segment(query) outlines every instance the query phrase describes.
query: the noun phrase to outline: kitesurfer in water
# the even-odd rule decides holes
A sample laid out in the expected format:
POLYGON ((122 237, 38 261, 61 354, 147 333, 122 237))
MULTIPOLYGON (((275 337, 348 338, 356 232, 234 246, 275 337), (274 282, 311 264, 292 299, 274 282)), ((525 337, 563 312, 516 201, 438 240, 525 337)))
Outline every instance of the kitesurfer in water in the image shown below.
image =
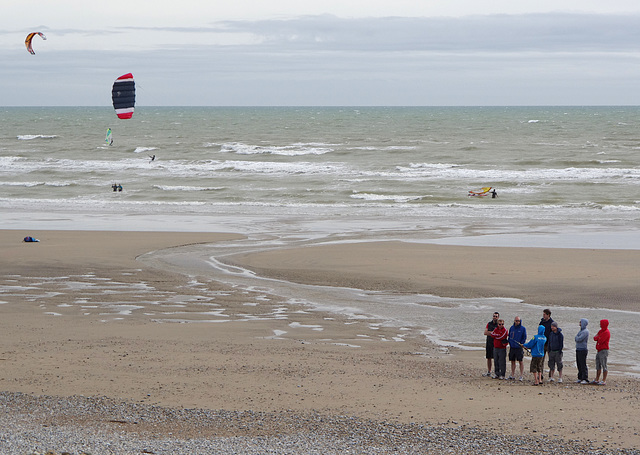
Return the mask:
POLYGON ((498 196, 496 191, 495 188, 491 191, 492 197, 493 198, 497 198, 497 196, 498 196))
POLYGON ((156 156, 157 155, 150 155, 149 158, 150 158, 150 162, 154 161, 156 156))

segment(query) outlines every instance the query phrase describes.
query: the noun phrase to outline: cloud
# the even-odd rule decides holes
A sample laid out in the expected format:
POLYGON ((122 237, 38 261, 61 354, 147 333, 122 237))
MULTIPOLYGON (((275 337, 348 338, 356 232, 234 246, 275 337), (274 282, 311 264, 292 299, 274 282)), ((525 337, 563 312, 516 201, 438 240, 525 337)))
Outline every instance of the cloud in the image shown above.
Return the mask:
POLYGON ((36 56, 28 55, 22 43, 23 37, 0 31, 0 102, 11 105, 109 105, 110 85, 118 75, 132 71, 140 84, 139 103, 150 105, 351 105, 388 104, 392 105, 619 104, 640 104, 638 52, 640 15, 541 14, 441 17, 340 18, 329 15, 307 16, 286 19, 220 21, 195 27, 108 27, 98 30, 70 29, 45 31, 49 39, 38 47, 36 56), (13 48, 1 45, 6 39, 18 40, 13 48))
MULTIPOLYGON (((390 51, 479 52, 636 52, 640 39, 640 15, 610 15, 551 13, 536 14, 447 17, 419 17, 341 18, 331 15, 305 16, 286 19, 227 21, 213 22, 207 26, 185 27, 164 27, 106 26, 101 29, 55 29, 44 26, 40 28, 53 38, 49 45, 56 49, 109 49, 124 52, 151 49, 234 45, 239 46, 249 45, 281 52, 296 50, 383 52, 390 51)), ((20 46, 15 31, 0 30, 0 44, 20 46)))
POLYGON ((329 15, 303 17, 292 19, 253 21, 224 21, 217 26, 229 33, 250 34, 257 36, 261 44, 283 49, 299 48, 311 50, 410 51, 420 50, 425 51, 465 52, 478 51, 510 52, 521 51, 596 51, 637 50, 640 34, 640 15, 607 15, 546 13, 542 14, 449 17, 430 17, 414 18, 400 17, 344 19, 329 15))

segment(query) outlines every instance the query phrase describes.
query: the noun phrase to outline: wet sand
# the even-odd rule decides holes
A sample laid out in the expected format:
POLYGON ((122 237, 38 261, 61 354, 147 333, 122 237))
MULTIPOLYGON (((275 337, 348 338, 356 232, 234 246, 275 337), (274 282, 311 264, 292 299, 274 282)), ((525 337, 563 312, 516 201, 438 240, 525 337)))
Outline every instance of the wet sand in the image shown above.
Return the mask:
MULTIPOLYGON (((429 344, 419 334, 381 326, 370 320, 355 321, 289 304, 259 291, 239 291, 211 280, 206 274, 185 276, 136 261, 137 256, 157 249, 237 239, 235 234, 43 231, 28 233, 42 240, 36 244, 22 243, 23 231, 0 231, 0 313, 1 317, 0 390, 39 396, 69 397, 79 395, 161 407, 337 416, 400 424, 438 425, 455 428, 478 428, 481 432, 559 439, 605 450, 640 447, 638 381, 624 376, 609 376, 607 387, 574 385, 575 368, 565 366, 566 383, 532 387, 529 381, 500 381, 481 377, 485 364, 482 352, 446 350, 429 344)), ((455 247, 389 242, 377 244, 350 244, 275 251, 233 257, 233 261, 265 275, 307 283, 422 292, 455 297, 490 296, 520 297, 532 302, 634 309, 639 284, 637 278, 638 252, 629 251, 455 247), (490 277, 479 277, 479 270, 492 270, 490 277)), ((50 418, 81 426, 89 420, 59 415, 50 418)), ((159 434, 174 433, 171 425, 144 428, 159 434)), ((187 439, 197 432, 182 428, 181 432, 187 439)), ((243 435, 242 428, 234 428, 234 435, 243 435)))
POLYGON ((637 311, 640 292, 640 251, 636 250, 490 247, 471 247, 399 242, 371 242, 324 245, 286 250, 278 250, 234 256, 231 262, 250 268, 263 275, 304 283, 421 293, 460 298, 493 297, 517 298, 536 305, 594 307, 637 311))

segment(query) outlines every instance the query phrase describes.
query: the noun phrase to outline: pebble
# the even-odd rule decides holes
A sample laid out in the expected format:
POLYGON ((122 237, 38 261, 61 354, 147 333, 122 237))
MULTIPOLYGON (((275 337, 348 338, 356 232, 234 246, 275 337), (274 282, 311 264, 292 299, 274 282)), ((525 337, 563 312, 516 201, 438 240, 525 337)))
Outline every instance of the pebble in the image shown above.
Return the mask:
POLYGON ((4 455, 72 455, 209 454, 214 453, 237 454, 295 454, 316 455, 361 454, 366 455, 432 453, 476 455, 526 454, 531 455, 548 453, 551 446, 554 453, 602 455, 637 455, 640 451, 593 447, 586 442, 567 440, 532 434, 509 436, 488 433, 486 429, 475 428, 464 425, 453 427, 448 423, 437 425, 406 424, 362 419, 346 415, 301 414, 293 411, 267 412, 171 408, 118 401, 110 398, 76 396, 68 397, 34 396, 20 393, 0 392, 0 453, 4 455))

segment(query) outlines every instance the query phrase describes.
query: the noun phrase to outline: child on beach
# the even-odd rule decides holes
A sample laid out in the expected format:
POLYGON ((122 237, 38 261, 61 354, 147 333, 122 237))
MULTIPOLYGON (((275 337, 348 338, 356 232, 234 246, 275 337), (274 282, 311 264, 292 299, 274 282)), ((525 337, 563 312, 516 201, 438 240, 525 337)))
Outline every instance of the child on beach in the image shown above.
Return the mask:
POLYGON ((609 322, 606 318, 600 321, 601 330, 593 337, 596 342, 596 348, 597 352, 596 357, 596 377, 592 384, 601 385, 606 385, 606 380, 608 371, 607 368, 607 361, 609 349, 610 333, 608 328, 609 322), (602 371, 602 381, 599 379, 602 371))
POLYGON ((538 334, 528 342, 523 345, 526 348, 531 349, 531 354, 532 358, 530 366, 530 372, 534 374, 534 386, 542 385, 542 374, 544 367, 545 346, 547 339, 544 334, 546 328, 542 325, 538 325, 538 334))

